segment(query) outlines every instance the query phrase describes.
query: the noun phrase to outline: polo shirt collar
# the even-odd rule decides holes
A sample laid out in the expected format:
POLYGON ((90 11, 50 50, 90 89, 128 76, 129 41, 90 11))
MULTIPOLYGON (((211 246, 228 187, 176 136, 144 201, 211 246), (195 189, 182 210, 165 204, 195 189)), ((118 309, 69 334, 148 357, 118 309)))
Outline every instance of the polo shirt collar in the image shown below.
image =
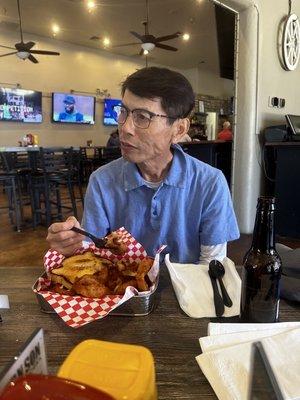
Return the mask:
MULTIPOLYGON (((168 174, 165 178, 163 182, 164 184, 175 187, 184 188, 186 184, 186 177, 187 173, 186 168, 186 161, 184 153, 180 145, 172 145, 171 147, 173 151, 173 157, 171 167, 168 174)), ((136 164, 124 160, 123 172, 124 180, 124 187, 125 191, 133 190, 141 186, 145 185, 145 183, 137 168, 136 164)))

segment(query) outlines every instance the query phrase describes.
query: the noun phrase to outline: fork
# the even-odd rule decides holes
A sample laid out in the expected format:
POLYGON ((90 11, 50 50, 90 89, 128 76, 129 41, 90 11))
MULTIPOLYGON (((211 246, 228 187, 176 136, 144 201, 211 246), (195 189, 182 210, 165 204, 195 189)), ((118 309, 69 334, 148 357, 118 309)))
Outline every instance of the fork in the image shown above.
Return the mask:
POLYGON ((105 238, 99 238, 90 233, 76 227, 72 227, 71 230, 78 233, 82 235, 90 238, 98 248, 103 248, 105 247, 107 243, 107 239, 105 238))

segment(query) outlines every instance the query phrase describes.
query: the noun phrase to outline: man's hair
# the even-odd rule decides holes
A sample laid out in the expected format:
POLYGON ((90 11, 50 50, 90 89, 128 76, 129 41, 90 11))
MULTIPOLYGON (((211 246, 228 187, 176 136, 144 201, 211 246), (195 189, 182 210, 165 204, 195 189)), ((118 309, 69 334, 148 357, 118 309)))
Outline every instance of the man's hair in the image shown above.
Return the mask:
MULTIPOLYGON (((162 107, 168 116, 175 118, 183 118, 188 117, 194 106, 195 98, 192 87, 188 80, 181 74, 166 68, 152 67, 143 68, 128 76, 122 84, 122 96, 124 96, 126 90, 128 90, 135 95, 140 97, 149 99, 160 98, 162 107)), ((170 124, 174 122, 173 118, 168 120, 170 124)))

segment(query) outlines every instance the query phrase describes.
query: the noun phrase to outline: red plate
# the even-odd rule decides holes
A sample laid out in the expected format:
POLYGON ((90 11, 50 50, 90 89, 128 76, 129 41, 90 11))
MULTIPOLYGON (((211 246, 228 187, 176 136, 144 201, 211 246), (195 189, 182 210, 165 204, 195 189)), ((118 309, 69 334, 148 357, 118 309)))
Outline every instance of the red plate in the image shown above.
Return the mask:
POLYGON ((115 400, 113 397, 97 389, 91 387, 87 385, 54 376, 40 375, 26 375, 18 378, 13 382, 8 385, 0 395, 0 400, 78 400, 115 400))

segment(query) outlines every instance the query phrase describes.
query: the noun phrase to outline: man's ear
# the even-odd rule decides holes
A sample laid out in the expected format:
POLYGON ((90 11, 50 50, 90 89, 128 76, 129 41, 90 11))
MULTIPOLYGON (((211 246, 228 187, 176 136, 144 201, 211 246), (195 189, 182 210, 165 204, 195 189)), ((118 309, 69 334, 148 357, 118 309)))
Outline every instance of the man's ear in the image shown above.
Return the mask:
POLYGON ((190 126, 190 122, 189 118, 181 118, 183 119, 179 119, 174 122, 174 132, 172 138, 172 143, 178 143, 183 136, 188 132, 190 126))

